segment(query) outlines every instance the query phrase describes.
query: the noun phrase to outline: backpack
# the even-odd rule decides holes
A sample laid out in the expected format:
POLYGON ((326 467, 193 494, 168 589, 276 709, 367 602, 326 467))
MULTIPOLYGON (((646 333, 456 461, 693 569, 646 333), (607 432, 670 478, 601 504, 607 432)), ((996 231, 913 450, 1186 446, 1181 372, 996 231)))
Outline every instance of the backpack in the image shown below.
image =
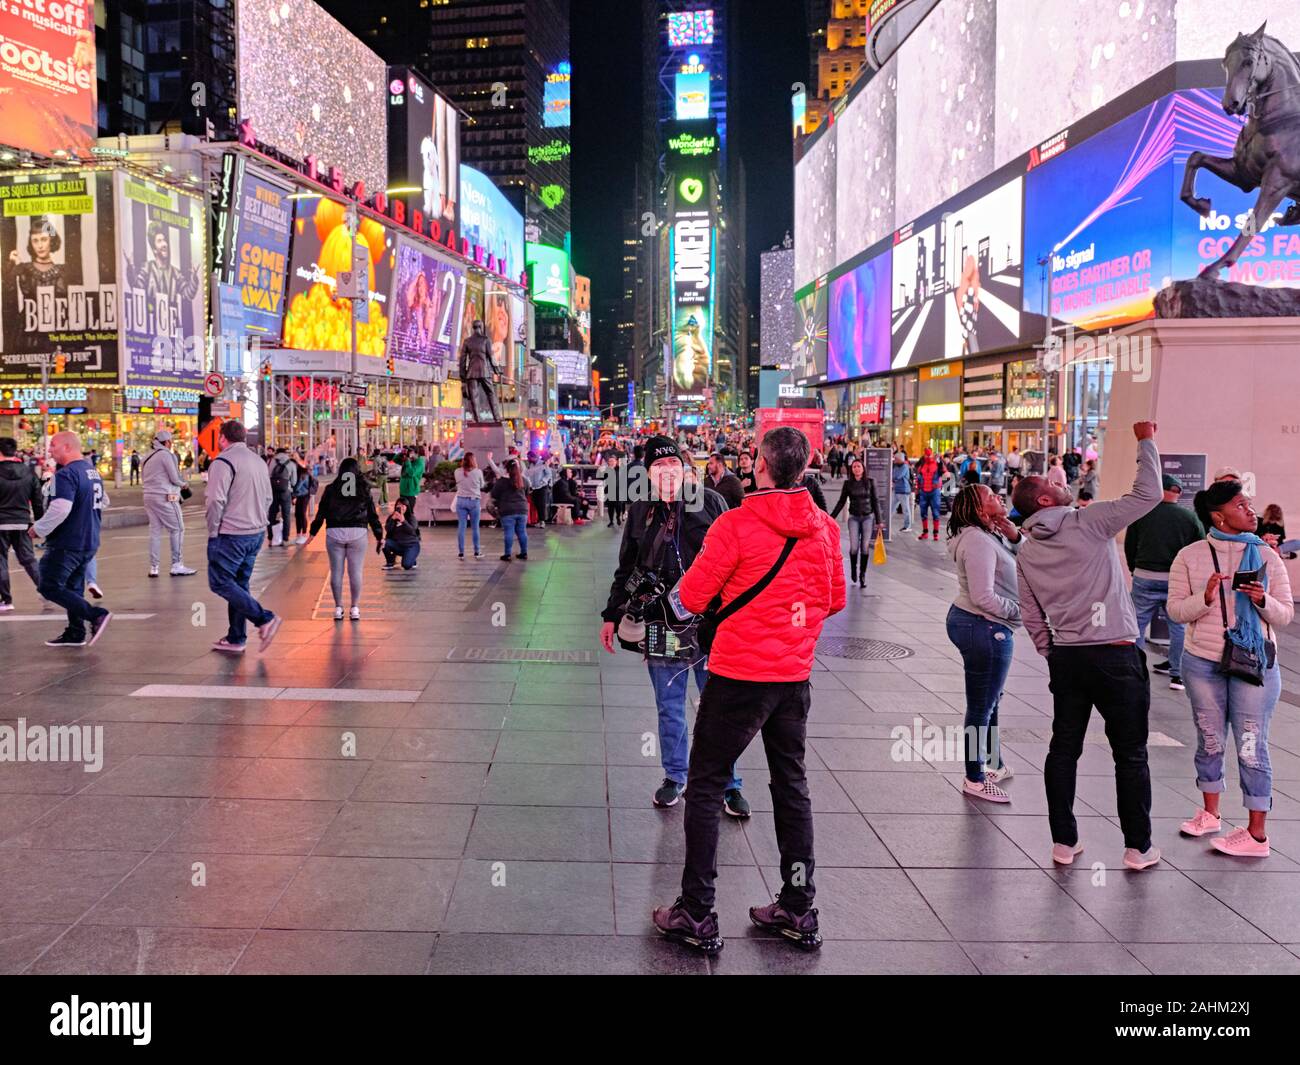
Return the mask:
POLYGON ((270 477, 271 485, 277 495, 290 490, 290 481, 287 462, 276 462, 273 463, 270 477))

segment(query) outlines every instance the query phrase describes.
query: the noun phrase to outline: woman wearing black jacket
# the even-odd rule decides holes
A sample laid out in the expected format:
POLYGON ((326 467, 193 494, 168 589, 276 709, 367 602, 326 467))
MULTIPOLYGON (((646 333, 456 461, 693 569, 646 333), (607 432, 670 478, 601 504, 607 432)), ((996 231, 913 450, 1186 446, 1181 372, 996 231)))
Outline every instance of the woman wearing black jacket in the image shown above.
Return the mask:
POLYGON ((851 579, 858 581, 860 587, 865 587, 866 571, 869 564, 875 525, 883 520, 874 482, 866 475, 863 461, 856 459, 850 464, 848 476, 842 488, 840 498, 830 516, 836 519, 847 501, 849 505, 848 523, 850 543, 851 579))
POLYGON ((385 561, 384 570, 389 571, 395 569, 397 557, 401 558, 403 571, 417 568, 421 544, 419 528, 407 511, 405 502, 400 500, 394 506, 394 510, 385 523, 385 537, 381 546, 385 561))
POLYGON ((361 597, 367 526, 373 531, 377 541, 377 552, 382 552, 384 536, 369 484, 355 458, 350 457, 340 462, 338 475, 325 489, 310 529, 309 544, 323 525, 327 527, 326 549, 329 557, 331 589, 335 605, 335 620, 343 620, 342 587, 345 566, 348 575, 351 604, 350 618, 355 621, 360 619, 359 601, 361 597))
POLYGON ((499 560, 510 561, 513 538, 517 535, 521 550, 517 557, 526 561, 528 556, 527 519, 529 510, 528 491, 518 460, 512 458, 506 462, 503 475, 497 477, 491 491, 491 498, 497 512, 500 524, 504 532, 505 552, 499 560))

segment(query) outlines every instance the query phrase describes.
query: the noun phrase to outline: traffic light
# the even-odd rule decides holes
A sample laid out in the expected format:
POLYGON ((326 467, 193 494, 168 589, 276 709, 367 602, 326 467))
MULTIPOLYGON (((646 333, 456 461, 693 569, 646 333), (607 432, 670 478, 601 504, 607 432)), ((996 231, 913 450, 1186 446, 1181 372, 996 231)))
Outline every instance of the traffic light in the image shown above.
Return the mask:
POLYGON ((54 357, 54 371, 56 375, 61 375, 65 373, 67 361, 67 357, 62 351, 57 351, 54 357))
POLYGON ((390 355, 387 359, 387 374, 391 376, 395 373, 395 362, 394 357, 390 355))
POLYGON ((273 376, 272 366, 270 362, 265 362, 262 367, 262 381, 267 384, 271 384, 273 376))

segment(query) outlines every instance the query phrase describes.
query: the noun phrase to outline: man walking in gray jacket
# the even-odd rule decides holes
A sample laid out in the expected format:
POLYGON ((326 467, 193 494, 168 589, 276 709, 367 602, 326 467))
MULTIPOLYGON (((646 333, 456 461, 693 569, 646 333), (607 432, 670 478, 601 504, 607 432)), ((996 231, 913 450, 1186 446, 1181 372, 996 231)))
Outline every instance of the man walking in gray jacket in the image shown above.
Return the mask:
POLYGON ((223 422, 220 432, 223 448, 210 465, 206 497, 208 537, 209 588, 228 602, 229 629, 227 635, 212 645, 214 650, 228 654, 244 654, 246 639, 246 622, 251 620, 261 636, 260 650, 267 650, 280 626, 282 620, 255 600, 248 589, 256 558, 265 539, 266 518, 273 494, 266 463, 246 447, 246 429, 238 420, 223 422))
POLYGON ((1139 647, 1136 615, 1115 536, 1158 505, 1162 497, 1160 458, 1154 440, 1156 424, 1141 421, 1133 426, 1138 442, 1138 471, 1129 495, 1073 510, 1071 491, 1036 475, 1023 479, 1014 491, 1014 508, 1025 517, 1017 565, 1022 619, 1039 653, 1047 657, 1054 708, 1052 737, 1044 770, 1054 862, 1068 866, 1082 850, 1073 813, 1077 767, 1093 706, 1101 713, 1115 763, 1118 813, 1125 839, 1124 865, 1138 871, 1158 863, 1161 851, 1151 845, 1151 789, 1147 750, 1150 691, 1145 657, 1139 647))
POLYGON ((149 523, 149 578, 159 577, 162 532, 167 529, 170 537, 171 557, 170 576, 191 576, 197 572, 183 563, 184 523, 180 505, 183 493, 186 489, 177 458, 172 451, 173 435, 169 430, 160 429, 155 433, 152 449, 141 465, 141 481, 143 488, 143 504, 149 523))

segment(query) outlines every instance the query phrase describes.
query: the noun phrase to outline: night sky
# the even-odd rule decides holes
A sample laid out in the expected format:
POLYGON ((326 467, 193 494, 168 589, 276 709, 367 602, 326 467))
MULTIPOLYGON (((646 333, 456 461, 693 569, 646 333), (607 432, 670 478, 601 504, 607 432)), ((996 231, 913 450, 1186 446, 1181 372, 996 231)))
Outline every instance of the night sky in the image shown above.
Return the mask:
MULTIPOLYGON (((621 291, 622 210, 632 205, 634 171, 639 143, 641 41, 637 0, 572 0, 571 45, 574 72, 573 93, 572 216, 575 270, 591 277, 594 309, 621 291)), ((732 151, 740 150, 747 170, 750 308, 758 307, 759 253, 780 241, 793 224, 790 85, 810 78, 804 6, 799 0, 733 0, 742 14, 736 25, 738 44, 729 89, 729 139, 732 151)))

